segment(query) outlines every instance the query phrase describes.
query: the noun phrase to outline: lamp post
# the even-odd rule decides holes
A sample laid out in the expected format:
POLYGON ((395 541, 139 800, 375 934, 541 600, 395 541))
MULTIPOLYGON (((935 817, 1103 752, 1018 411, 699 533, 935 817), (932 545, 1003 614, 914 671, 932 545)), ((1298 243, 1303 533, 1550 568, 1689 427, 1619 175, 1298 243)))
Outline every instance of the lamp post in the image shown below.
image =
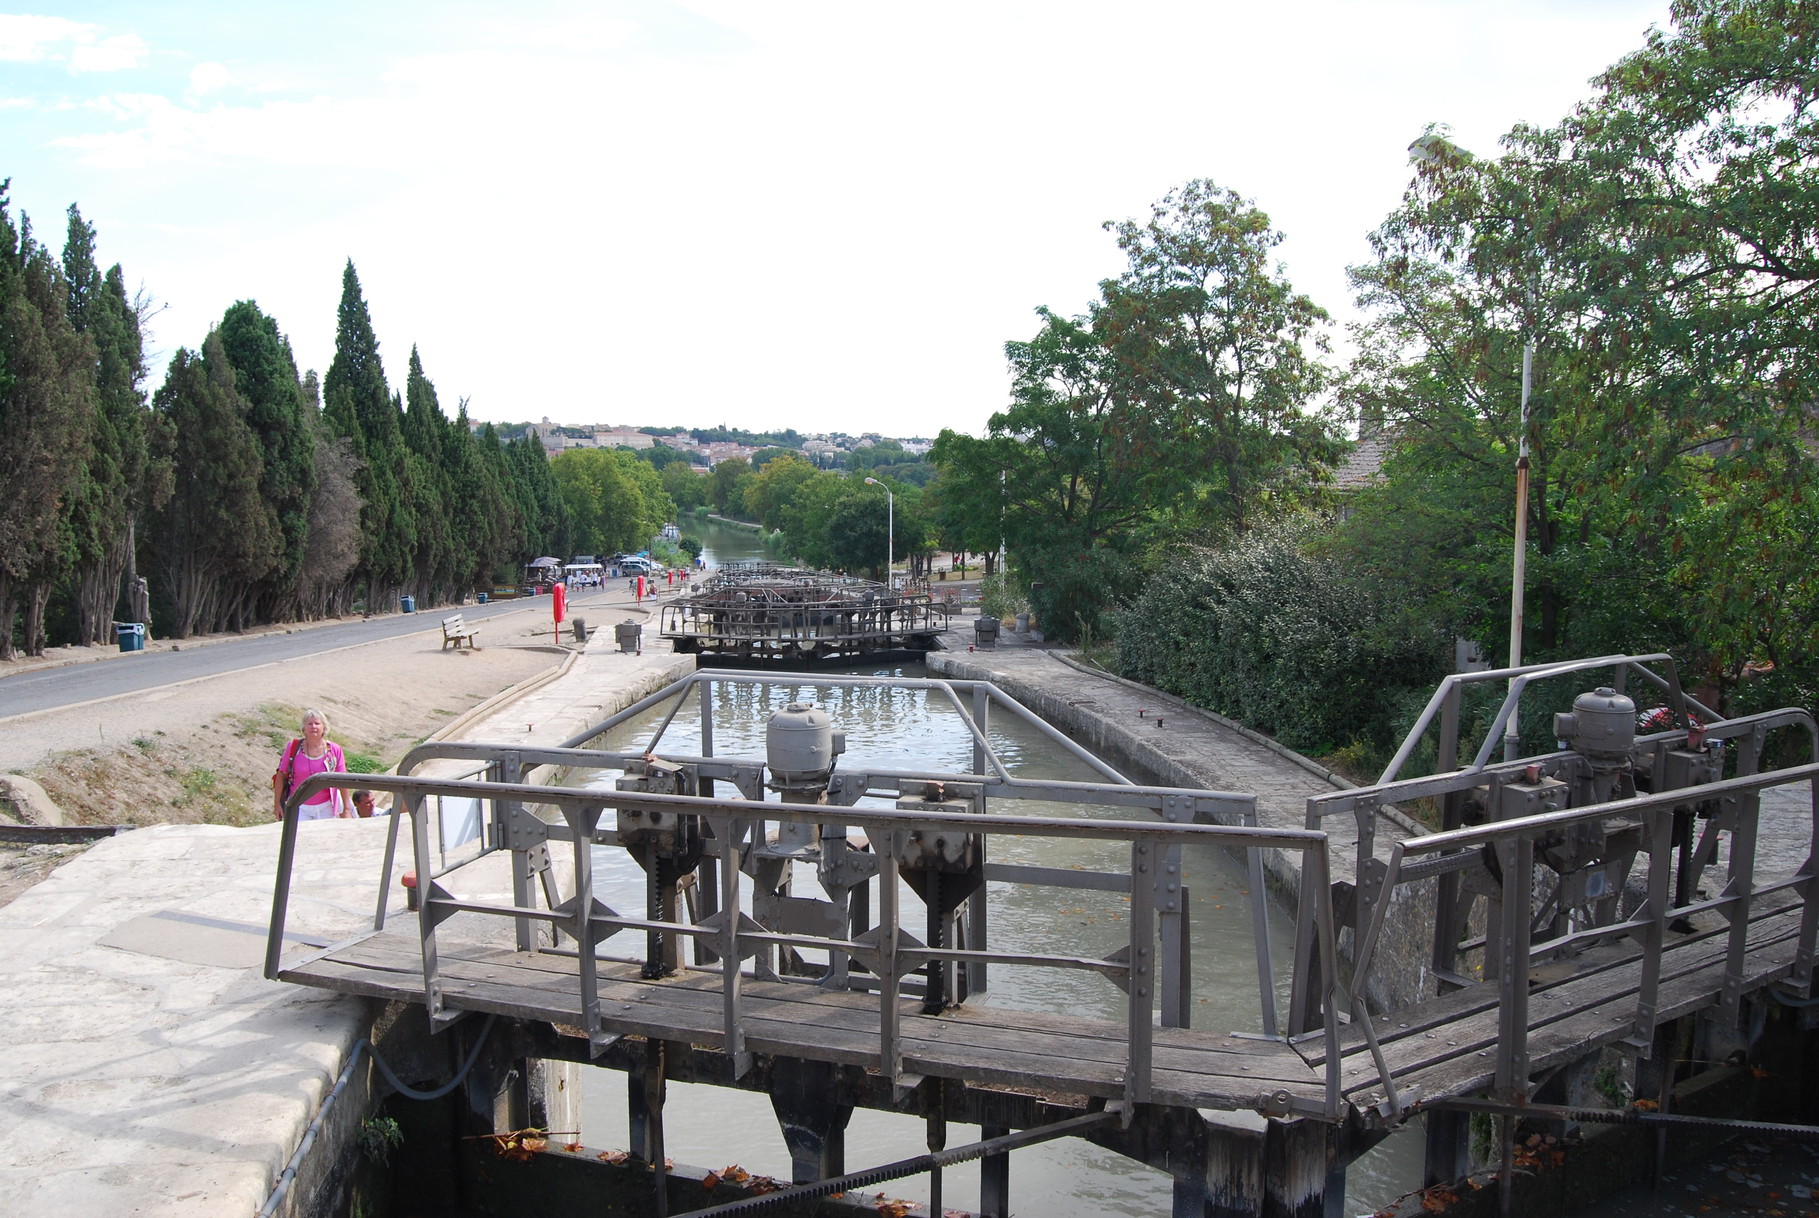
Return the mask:
MULTIPOLYGON (((1515 510, 1508 668, 1521 667, 1525 606, 1527 523, 1530 475, 1529 431, 1535 320, 1536 302, 1532 270, 1528 290, 1531 317, 1525 319, 1530 332, 1523 346, 1515 510)), ((1447 156, 1462 156, 1469 159, 1470 154, 1439 135, 1431 132, 1415 140, 1408 149, 1413 159, 1432 164, 1447 156)), ((1503 740, 1504 761, 1514 761, 1520 754, 1519 715, 1513 710, 1503 740)), ((1523 221, 1524 232, 1532 237, 1525 217, 1523 221)), ((1511 677, 1510 686, 1515 689, 1516 677, 1511 677)))
POLYGON ((869 476, 864 479, 865 484, 879 486, 884 489, 887 496, 887 588, 894 588, 894 496, 889 487, 877 479, 869 476))

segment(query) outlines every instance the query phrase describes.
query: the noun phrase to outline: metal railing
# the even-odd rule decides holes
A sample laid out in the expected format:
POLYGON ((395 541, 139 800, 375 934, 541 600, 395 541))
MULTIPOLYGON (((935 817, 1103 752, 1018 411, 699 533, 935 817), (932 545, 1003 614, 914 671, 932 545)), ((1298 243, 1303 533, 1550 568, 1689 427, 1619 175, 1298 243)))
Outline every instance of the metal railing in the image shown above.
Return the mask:
MULTIPOLYGON (((1315 829, 1337 814, 1353 816, 1360 839, 1352 915, 1340 917, 1354 932, 1347 1006, 1373 1057, 1389 1111, 1402 1112, 1404 1103, 1375 1031, 1370 993, 1399 903, 1411 885, 1435 880, 1437 909, 1425 947, 1433 974, 1446 987, 1495 986, 1500 1020, 1494 1086, 1507 1103, 1526 1100, 1529 1080, 1529 983, 1531 967, 1625 940, 1637 945, 1637 993, 1620 1039, 1646 1057, 1657 1022, 1664 956, 1674 944, 1667 930, 1701 914, 1718 917, 1725 944, 1717 998, 1721 1019, 1734 1021, 1745 984, 1748 932, 1765 899, 1785 893, 1801 908, 1790 982, 1803 995, 1810 992, 1819 915, 1819 790, 1803 825, 1804 859, 1792 872, 1765 882, 1756 872, 1761 791, 1815 778, 1819 763, 1761 771, 1767 734, 1783 728, 1803 732, 1812 758, 1819 758, 1819 727, 1809 713, 1795 708, 1726 720, 1684 695, 1667 656, 1619 656, 1447 677, 1377 785, 1309 798, 1306 825, 1315 829), (1614 688, 1639 675, 1664 695, 1678 727, 1636 737, 1627 766, 1566 751, 1493 764, 1492 751, 1526 687, 1547 678, 1611 667, 1614 688), (1472 762, 1457 768, 1460 692, 1475 681, 1507 681, 1512 685, 1472 762), (1424 800, 1439 808, 1441 829, 1392 842, 1386 860, 1375 859, 1375 838, 1388 808, 1424 800), (1480 892, 1500 893, 1484 915, 1484 935, 1468 939, 1461 877, 1477 873, 1480 892), (1399 779, 1422 735, 1439 721, 1438 774, 1399 779), (1713 898, 1700 895, 1700 879, 1718 857, 1721 840, 1728 843, 1723 889, 1713 898), (1646 860, 1646 889, 1633 909, 1623 910, 1623 885, 1636 859, 1646 860), (1481 977, 1467 976, 1456 961, 1464 951, 1482 951, 1481 977), (1484 823, 1464 824, 1469 804, 1484 823), (1736 776, 1719 778, 1728 761, 1736 776)), ((1291 1036, 1317 1025, 1319 1017, 1297 992, 1290 1020, 1291 1036)), ((1297 945, 1297 984, 1320 948, 1303 932, 1297 945)))
MULTIPOLYGON (((559 748, 444 743, 414 748, 397 776, 320 774, 298 788, 293 803, 327 787, 362 786, 394 794, 394 806, 372 929, 310 957, 328 956, 383 929, 399 828, 408 823, 422 909, 418 918, 424 1002, 436 1027, 459 1016, 442 983, 439 928, 459 913, 513 922, 517 948, 573 956, 583 1026, 598 1050, 615 1038, 600 1002, 601 966, 618 960, 658 976, 686 941, 697 945, 691 970, 719 975, 723 1048, 741 1068, 749 1016, 742 989, 756 976, 877 991, 878 1058, 893 1081, 903 1074, 900 999, 917 971, 943 969, 969 974, 993 965, 1083 971, 1107 978, 1126 992, 1124 1098, 1134 1104, 1152 1097, 1154 1026, 1188 1026, 1192 948, 1185 934, 1187 891, 1183 846, 1211 845, 1253 856, 1266 848, 1299 852, 1317 895, 1302 913, 1323 949, 1310 984, 1323 1015, 1329 1052, 1323 1100, 1313 1105, 1297 1097, 1284 1108, 1336 1120, 1339 1114, 1337 987, 1326 836, 1322 831, 1192 823, 1215 816, 1255 820, 1254 797, 1232 793, 1135 785, 986 682, 822 677, 815 684, 912 686, 940 694, 956 709, 974 745, 973 773, 837 771, 823 804, 765 800, 756 761, 713 756, 712 690, 716 685, 774 683, 750 674, 702 671, 590 727, 559 748), (981 861, 978 906, 984 908, 983 881, 1110 890, 1130 895, 1125 947, 1109 957, 994 949, 983 919, 957 943, 918 943, 907 933, 902 888, 919 834, 990 839, 1007 837, 1123 843, 1130 853, 1124 866, 1099 873, 981 861), (701 917, 627 916, 609 908, 596 895, 593 850, 619 841, 627 825, 680 825, 690 820, 702 830, 695 886, 701 917), (818 843, 839 854, 848 890, 870 893, 837 933, 768 927, 753 917, 759 893, 743 873, 780 842, 818 843), (1106 776, 1105 782, 1042 781, 1014 777, 991 747, 987 731, 992 707, 1016 715, 1106 776), (585 790, 524 781, 541 768, 637 771, 655 759, 688 772, 702 794, 585 790), (446 797, 484 800, 487 832, 475 855, 441 865, 431 801, 446 797), (449 878, 490 853, 512 855, 513 895, 509 903, 464 898, 449 878), (1158 821, 1000 814, 983 809, 999 800, 1060 799, 1084 806, 1148 810, 1158 821), (578 746, 668 700, 671 705, 649 740, 619 752, 578 746), (661 741, 690 691, 699 692, 701 757, 659 753, 661 741), (783 952, 825 953, 827 972, 813 979, 779 976, 759 963, 783 952), (484 762, 488 780, 418 777, 412 772, 433 757, 484 762), (644 932, 647 948, 641 957, 605 957, 599 945, 621 931, 644 932), (539 854, 566 842, 572 876, 563 884, 539 854), (854 806, 867 796, 898 799, 895 809, 854 806), (717 783, 739 787, 739 795, 714 795, 717 783), (871 847, 846 849, 857 830, 871 847), (560 946, 547 943, 538 926, 554 932, 560 946)), ((297 821, 288 815, 282 833, 266 973, 277 977, 296 855, 297 821)), ((1253 884, 1260 1014, 1273 1033, 1273 995, 1261 884, 1253 884)))

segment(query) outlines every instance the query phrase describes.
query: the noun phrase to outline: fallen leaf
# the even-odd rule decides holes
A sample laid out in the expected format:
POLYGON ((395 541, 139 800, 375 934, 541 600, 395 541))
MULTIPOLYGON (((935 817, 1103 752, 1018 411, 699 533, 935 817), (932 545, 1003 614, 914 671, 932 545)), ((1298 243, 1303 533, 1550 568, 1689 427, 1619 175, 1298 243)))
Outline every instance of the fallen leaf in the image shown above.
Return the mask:
POLYGON ((630 1157, 629 1152, 617 1150, 607 1150, 599 1153, 596 1158, 609 1164, 617 1165, 626 1162, 630 1157))

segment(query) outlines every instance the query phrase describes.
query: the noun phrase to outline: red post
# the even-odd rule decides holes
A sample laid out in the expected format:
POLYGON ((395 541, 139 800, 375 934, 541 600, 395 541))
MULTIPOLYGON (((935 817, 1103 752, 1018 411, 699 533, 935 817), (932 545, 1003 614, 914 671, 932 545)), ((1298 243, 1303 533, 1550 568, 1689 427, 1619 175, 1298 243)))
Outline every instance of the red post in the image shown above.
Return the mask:
POLYGON ((566 600, 566 587, 561 583, 554 583, 551 589, 554 626, 554 635, 556 644, 560 646, 560 625, 565 618, 566 600))

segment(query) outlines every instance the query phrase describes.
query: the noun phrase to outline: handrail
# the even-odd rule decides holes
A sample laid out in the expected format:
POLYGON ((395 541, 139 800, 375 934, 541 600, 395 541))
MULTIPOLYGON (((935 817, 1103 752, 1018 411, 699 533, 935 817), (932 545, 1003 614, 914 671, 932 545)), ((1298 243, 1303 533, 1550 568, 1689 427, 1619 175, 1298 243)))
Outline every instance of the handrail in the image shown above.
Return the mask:
MULTIPOLYGON (((572 939, 579 962, 584 1018, 590 1038, 603 1036, 597 989, 600 930, 641 929, 688 935, 709 941, 722 964, 725 1050, 736 1058, 743 1048, 743 1012, 738 961, 758 944, 777 942, 873 956, 878 979, 881 1063, 890 1078, 902 1073, 896 997, 899 979, 927 960, 987 961, 1079 969, 1122 977, 1127 991, 1125 1098, 1144 1103, 1151 1095, 1151 1035, 1159 985, 1164 979, 1154 948, 1162 860, 1181 845, 1202 842, 1239 850, 1262 848, 1298 850, 1310 875, 1326 875, 1327 835, 1322 831, 1181 823, 871 808, 621 791, 591 791, 526 783, 333 773, 313 776, 297 788, 290 807, 322 790, 358 785, 394 795, 395 825, 409 817, 420 884, 425 1001, 435 1024, 446 1022, 435 962, 440 921, 457 912, 554 922, 572 939), (1129 845, 1130 924, 1126 959, 1094 962, 1080 957, 907 945, 899 940, 895 912, 898 851, 884 846, 912 830, 948 826, 960 832, 1123 842, 1129 845), (752 928, 742 913, 736 859, 750 827, 763 821, 859 828, 878 846, 880 935, 873 944, 813 935, 784 936, 752 928), (454 899, 428 883, 430 848, 425 807, 427 798, 444 795, 543 805, 561 817, 547 826, 549 840, 572 843, 575 897, 559 910, 454 899), (710 825, 722 855, 719 923, 711 926, 620 916, 596 906, 590 852, 602 834, 601 817, 608 808, 627 812, 699 815, 710 825)), ((279 975, 298 826, 293 813, 285 818, 265 966, 268 978, 279 975)), ((1328 952, 1321 982, 1329 1041, 1337 1048, 1336 981, 1328 952)), ((1337 1054, 1329 1053, 1323 1115, 1336 1119, 1340 1097, 1337 1054)), ((1113 785, 1100 790, 1129 799, 1161 799, 1186 792, 1113 785)), ((1313 912, 1324 943, 1334 939, 1330 905, 1323 895, 1313 912)))
MULTIPOLYGON (((1516 679, 1526 680, 1532 673, 1550 676, 1588 668, 1607 666, 1632 659, 1643 661, 1668 658, 1664 653, 1645 657, 1610 655, 1582 661, 1540 663, 1510 668, 1451 674, 1443 678, 1421 714, 1406 734, 1403 742, 1374 786, 1381 787, 1394 782, 1402 767, 1410 758, 1450 694, 1455 690, 1469 684, 1516 679)), ((1515 698, 1512 693, 1487 732, 1487 741, 1497 740, 1515 698)), ((1467 768, 1483 769, 1481 762, 1467 768)))
MULTIPOLYGON (((1390 1106, 1399 1104, 1395 1084, 1370 1027, 1365 997, 1396 889, 1410 859, 1507 848, 1517 876, 1528 875, 1538 842, 1560 840, 1564 830, 1617 817, 1640 819, 1646 832, 1650 887, 1644 906, 1628 919, 1540 945, 1532 943, 1532 885, 1521 881, 1507 885, 1498 948, 1503 965, 1497 977, 1501 992, 1498 1088, 1507 1092, 1527 1087, 1527 976, 1537 951, 1550 952, 1572 944, 1625 934, 1641 939, 1643 948, 1636 1009, 1629 1023, 1628 1042, 1645 1048, 1653 1031, 1667 923, 1695 912, 1717 911, 1728 920, 1730 940, 1722 986, 1722 1001, 1733 1005, 1740 991, 1751 900, 1765 892, 1796 889, 1804 906, 1796 947, 1795 980, 1802 988, 1811 986, 1819 920, 1813 915, 1819 891, 1819 782, 1815 783, 1806 862, 1787 880, 1759 888, 1753 871, 1760 792, 1766 788, 1819 779, 1819 761, 1803 765, 1430 833, 1393 843, 1382 880, 1369 900, 1368 924, 1361 919, 1349 996, 1354 1019, 1361 1016, 1390 1106), (1671 891, 1673 813, 1690 805, 1722 802, 1738 810, 1727 887, 1718 897, 1677 903, 1671 891)), ((1812 716, 1794 709, 1714 725, 1707 735, 1753 733, 1765 724, 1814 726, 1812 716)), ((1359 792, 1340 792, 1340 800, 1359 792)))

